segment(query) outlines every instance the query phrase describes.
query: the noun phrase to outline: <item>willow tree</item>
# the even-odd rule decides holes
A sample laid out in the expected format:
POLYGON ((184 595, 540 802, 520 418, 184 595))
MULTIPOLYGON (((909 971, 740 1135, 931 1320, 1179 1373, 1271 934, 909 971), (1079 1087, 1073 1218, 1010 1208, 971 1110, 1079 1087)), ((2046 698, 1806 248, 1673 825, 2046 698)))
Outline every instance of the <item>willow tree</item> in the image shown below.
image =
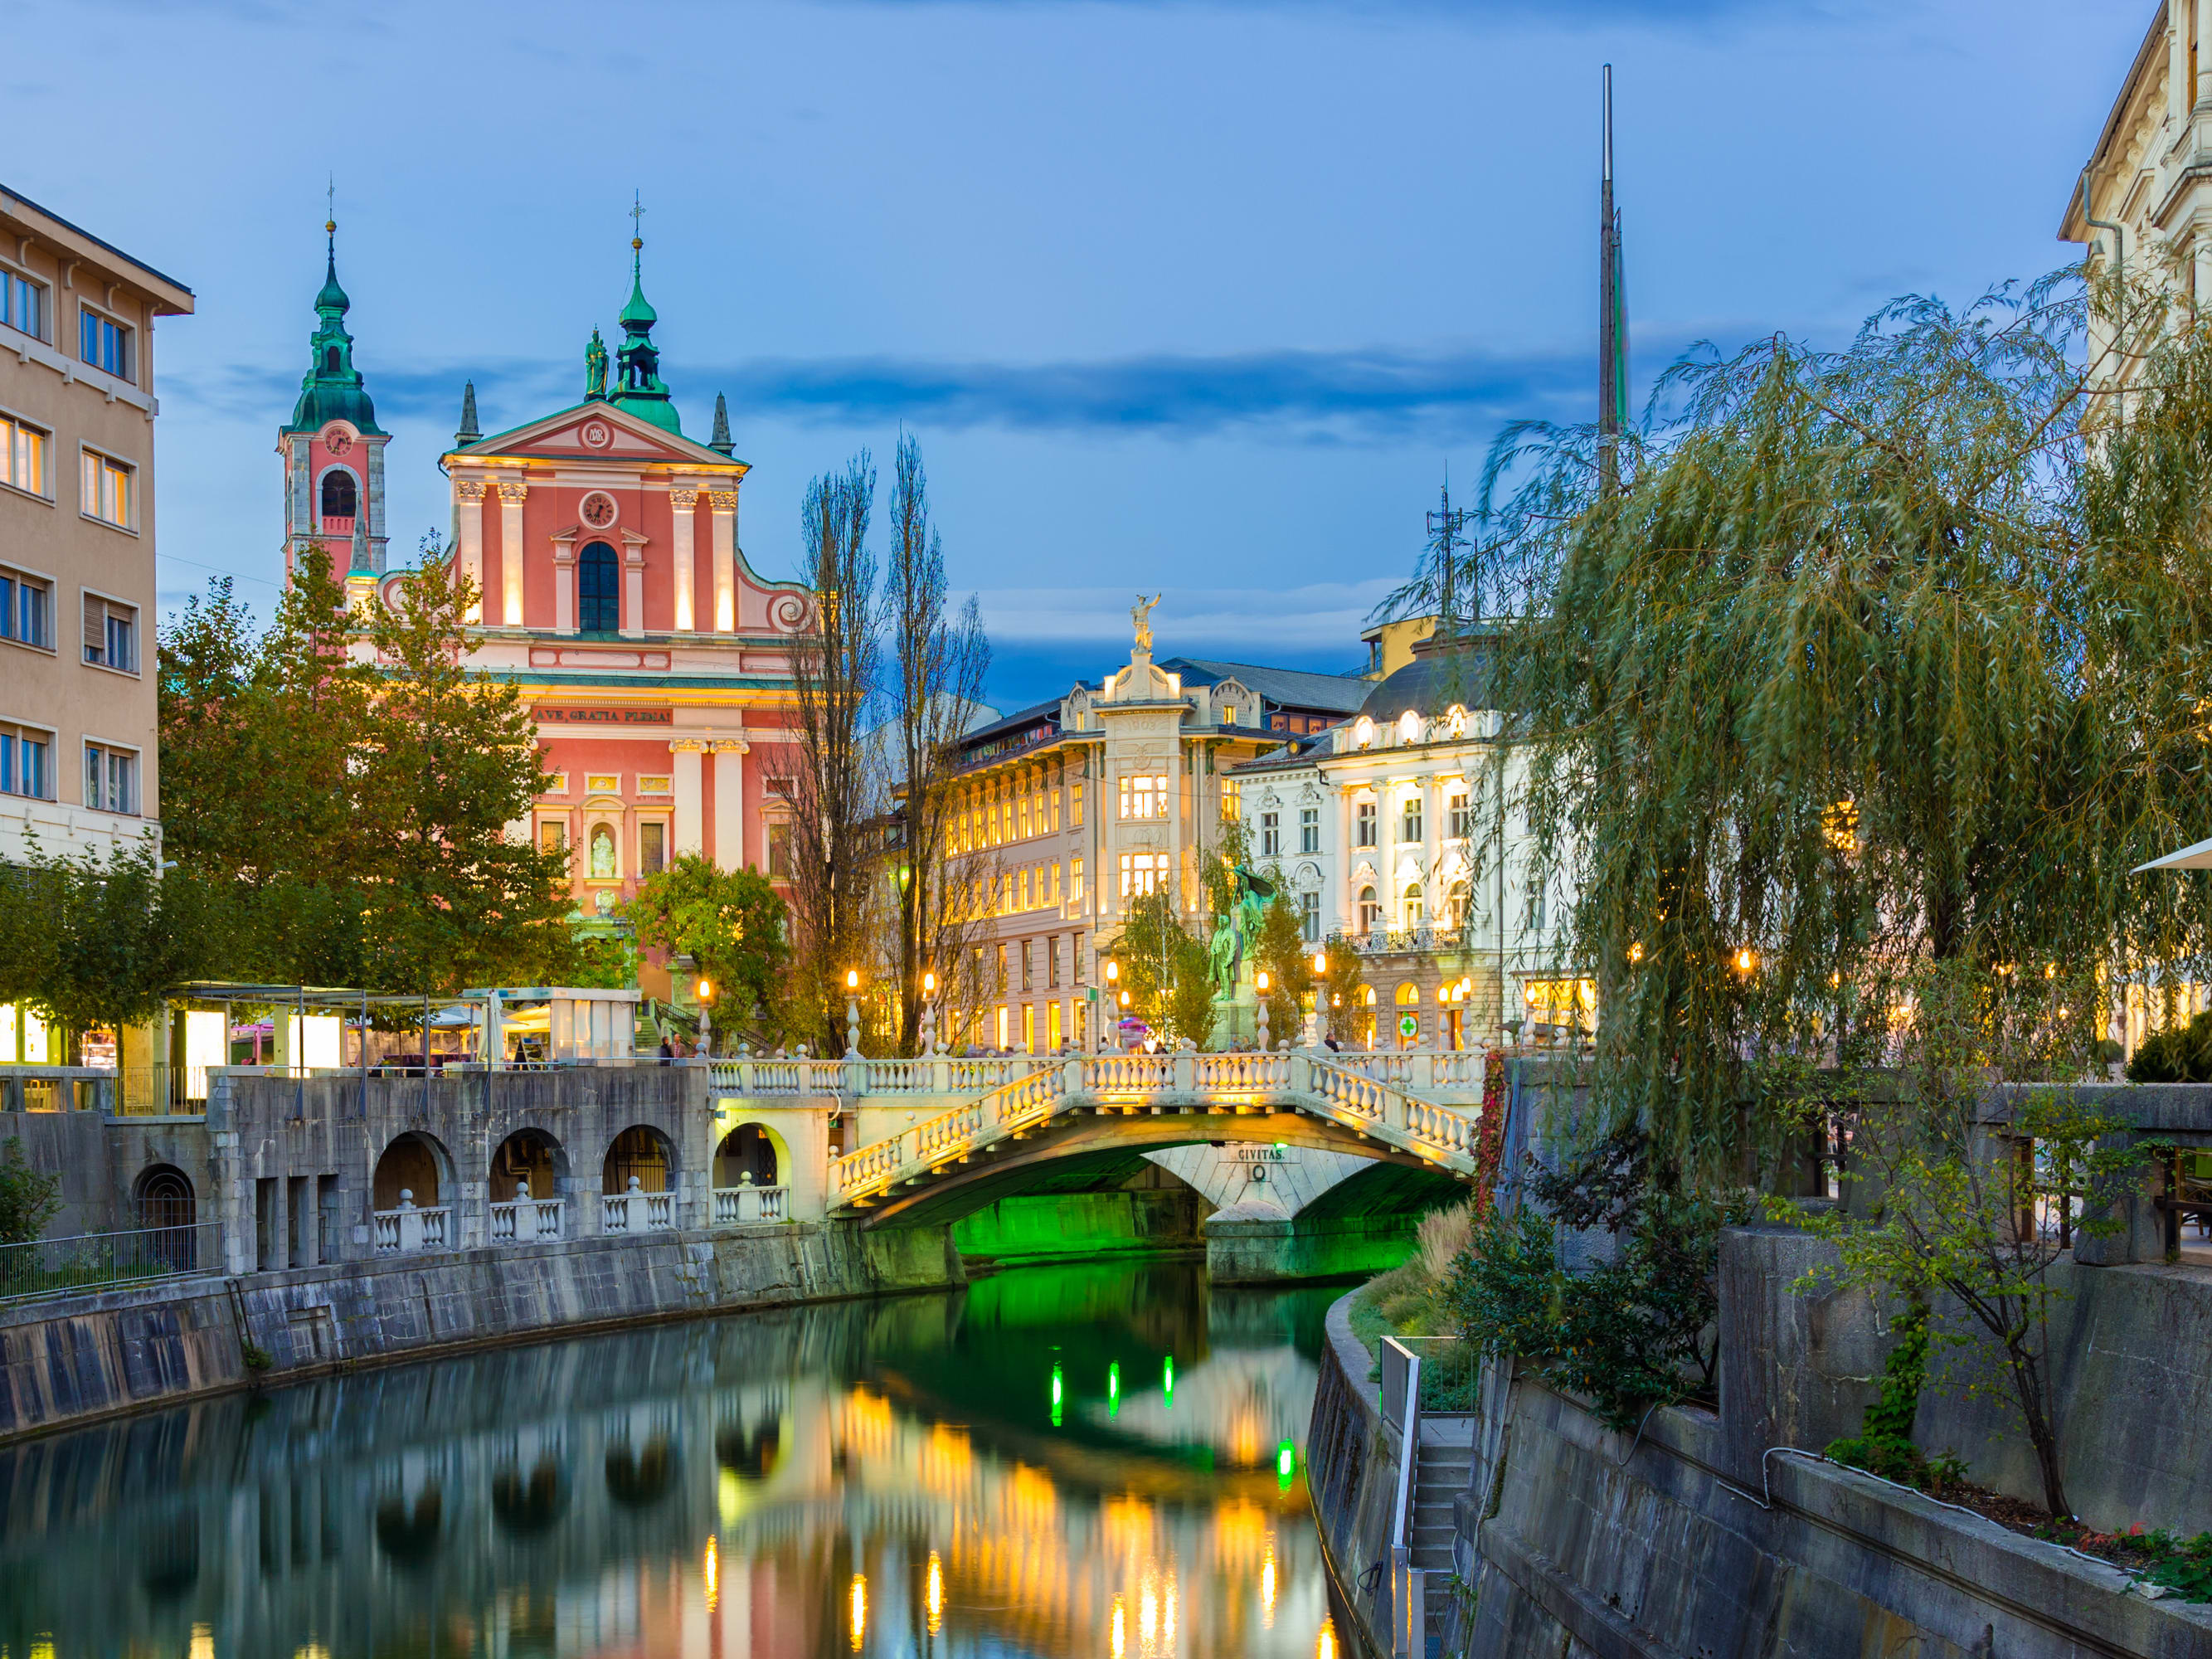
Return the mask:
POLYGON ((1863 1060, 1878 1053, 1908 977, 1932 961, 2070 973, 2188 951, 2203 939, 2202 891, 2128 875, 2132 866, 2212 830, 2203 725, 2212 689, 2199 659, 2212 593, 2212 346, 2201 331, 2169 331, 2143 361, 2140 392, 2098 407, 2098 441, 2084 442, 2087 388, 2109 365, 2081 361, 2087 302, 2075 281, 1996 291, 1962 313, 1918 298, 1885 307, 1844 351, 1818 351, 1778 336, 1729 357, 1704 348, 1662 377, 1640 439, 1624 442, 1619 487, 1602 488, 1592 432, 1523 426, 1500 438, 1485 481, 1495 553, 1528 596, 1510 658, 1531 759, 1527 805, 1541 853, 1577 890, 1571 949, 1599 981, 1603 1021, 1593 1083, 1612 1120, 1632 1116, 1681 1163, 1747 1174, 1781 1117, 1765 1107, 1769 1061, 1863 1060))

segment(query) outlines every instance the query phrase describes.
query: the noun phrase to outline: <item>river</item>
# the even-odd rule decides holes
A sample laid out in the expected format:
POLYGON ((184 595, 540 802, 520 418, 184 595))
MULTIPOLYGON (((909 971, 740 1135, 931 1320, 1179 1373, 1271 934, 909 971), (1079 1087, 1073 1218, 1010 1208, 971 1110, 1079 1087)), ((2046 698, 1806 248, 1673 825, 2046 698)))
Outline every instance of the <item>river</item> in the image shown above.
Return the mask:
POLYGON ((0 1659, 398 1659, 398 1656, 681 1656, 698 1659, 823 1659, 908 1655, 964 1659, 1337 1659, 1322 1559, 1304 1492, 1304 1444, 1331 1288, 1217 1290, 1194 1262, 1121 1262, 1008 1271, 956 1291, 723 1317, 392 1367, 166 1410, 0 1451, 0 1659))

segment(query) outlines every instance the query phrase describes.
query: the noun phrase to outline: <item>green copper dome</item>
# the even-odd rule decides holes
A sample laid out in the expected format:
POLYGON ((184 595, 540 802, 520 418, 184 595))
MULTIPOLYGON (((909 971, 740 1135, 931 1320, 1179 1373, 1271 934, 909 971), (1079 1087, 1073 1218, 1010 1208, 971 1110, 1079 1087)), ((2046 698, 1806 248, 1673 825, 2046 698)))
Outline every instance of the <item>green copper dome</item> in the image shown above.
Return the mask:
POLYGON ((633 237, 633 291, 618 316, 627 338, 617 352, 617 384, 607 400, 672 433, 681 435, 681 424, 668 389, 658 374, 659 353, 650 337, 658 315, 642 294, 640 260, 642 240, 633 237))
POLYGON ((343 324, 350 302, 335 275, 334 225, 327 225, 326 278, 314 301, 319 321, 311 340, 311 362, 291 419, 283 429, 286 433, 316 432, 334 420, 343 420, 364 434, 383 435, 375 421, 373 404, 352 359, 353 340, 343 324))

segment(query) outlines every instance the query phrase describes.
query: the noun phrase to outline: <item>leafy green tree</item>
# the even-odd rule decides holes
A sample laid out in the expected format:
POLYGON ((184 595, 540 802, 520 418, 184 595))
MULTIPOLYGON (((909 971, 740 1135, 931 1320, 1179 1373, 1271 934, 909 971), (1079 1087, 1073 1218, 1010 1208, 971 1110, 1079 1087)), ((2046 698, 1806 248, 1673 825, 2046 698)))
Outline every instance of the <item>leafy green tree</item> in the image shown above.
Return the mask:
POLYGON ((790 962, 787 909, 766 878, 755 869, 724 871, 705 857, 687 853, 642 883, 623 910, 643 945, 673 957, 688 955, 713 990, 709 1000, 717 1030, 726 1041, 741 1034, 760 1047, 778 1040, 784 1028, 784 979, 790 962))
MULTIPOLYGON (((1201 1048, 1212 1033, 1215 1017, 1207 945, 1183 924, 1169 894, 1157 891, 1133 900, 1125 912, 1121 931, 1103 953, 1120 964, 1120 984, 1131 996, 1130 1011, 1170 1042, 1188 1041, 1201 1048)), ((1118 1018, 1118 1011, 1109 1011, 1109 1018, 1118 1018)))
POLYGON ((1267 1006, 1272 1042, 1297 1041, 1300 1032, 1305 1000, 1316 988, 1311 951, 1304 939, 1303 918, 1284 887, 1279 885, 1262 914, 1261 929, 1253 953, 1258 966, 1268 975, 1267 1006))
POLYGON ((205 885, 190 878, 162 879, 151 841, 75 860, 33 850, 21 865, 0 866, 0 1000, 26 1001, 63 1031, 131 1024, 157 1012, 168 988, 196 974, 221 923, 205 885))
POLYGON ((2212 333, 2191 326, 2143 348, 2138 393, 2100 407, 2086 388, 2110 361, 2081 362, 2083 294, 2063 283, 1996 293, 1961 313, 1920 299, 1884 307, 1844 351, 1818 352, 1778 336, 1726 359, 1704 351, 1668 371, 1642 439, 1624 443, 1620 492, 1601 490, 1593 434, 1522 427, 1500 440, 1485 488, 1497 556, 1529 596, 1516 638, 1510 706, 1528 711, 1528 811, 1544 853, 1577 890, 1571 951, 1598 979, 1603 1019, 1593 1080, 1601 1103, 1644 1125, 1674 1158, 1726 1179, 1780 1156, 1778 1115, 1763 1071, 1784 1054, 1850 1058, 1877 1048, 1917 963, 2053 964, 2071 975, 2118 960, 2178 963, 2206 939, 2206 882, 2130 878, 2131 866, 2202 835, 2212 809, 2203 708, 2212 701, 2212 664, 2196 646, 2211 625, 2212 333), (2103 424, 2094 448, 2081 430, 2093 407, 2103 424))
POLYGON ((31 1168, 23 1156, 21 1139, 11 1137, 0 1146, 0 1245, 28 1243, 37 1239, 63 1206, 59 1196, 62 1183, 58 1176, 44 1174, 31 1168))
POLYGON ((1775 1200, 1772 1211, 1838 1247, 1839 1266, 1808 1275, 1803 1290, 1830 1282, 1858 1285, 1945 1316, 1926 1324, 1927 1338, 1940 1348, 1982 1350, 1993 1362, 1970 1385, 1995 1394, 2017 1410, 2034 1451, 2051 1514, 2070 1516, 2063 1482, 2063 1420, 2051 1373, 2050 1315, 2067 1293, 2067 1241, 2116 1233, 2110 1199, 2138 1172, 2143 1153, 2117 1133, 2124 1127, 2084 1104, 2071 1088, 2049 1079, 2081 1075, 2081 1023, 2067 1017, 2094 988, 2086 982, 2034 982, 1954 962, 1928 965, 1912 981, 1913 1017, 1905 1033, 1901 1067, 1854 1080, 1827 1074, 1808 1084, 1808 1113, 1844 1112, 1852 1150, 1844 1180, 1869 1191, 1833 1211, 1805 1215, 1775 1200), (2012 1084, 2002 1130, 1992 1127, 1992 1082, 2012 1084))

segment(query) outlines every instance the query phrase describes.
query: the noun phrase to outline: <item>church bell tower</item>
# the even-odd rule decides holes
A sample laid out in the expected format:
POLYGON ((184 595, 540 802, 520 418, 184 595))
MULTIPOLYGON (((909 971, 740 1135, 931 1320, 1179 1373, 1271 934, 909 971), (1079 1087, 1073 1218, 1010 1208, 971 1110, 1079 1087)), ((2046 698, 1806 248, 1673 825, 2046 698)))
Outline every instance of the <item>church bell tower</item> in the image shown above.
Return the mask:
POLYGON ((329 557, 333 578, 356 583, 384 574, 386 559, 384 450, 389 436, 376 424, 373 404, 354 362, 354 341, 343 325, 350 303, 335 272, 335 222, 326 221, 326 276, 314 302, 318 322, 311 340, 311 362, 290 421, 280 428, 278 451, 285 464, 286 556, 288 576, 307 548, 319 546, 329 557))

